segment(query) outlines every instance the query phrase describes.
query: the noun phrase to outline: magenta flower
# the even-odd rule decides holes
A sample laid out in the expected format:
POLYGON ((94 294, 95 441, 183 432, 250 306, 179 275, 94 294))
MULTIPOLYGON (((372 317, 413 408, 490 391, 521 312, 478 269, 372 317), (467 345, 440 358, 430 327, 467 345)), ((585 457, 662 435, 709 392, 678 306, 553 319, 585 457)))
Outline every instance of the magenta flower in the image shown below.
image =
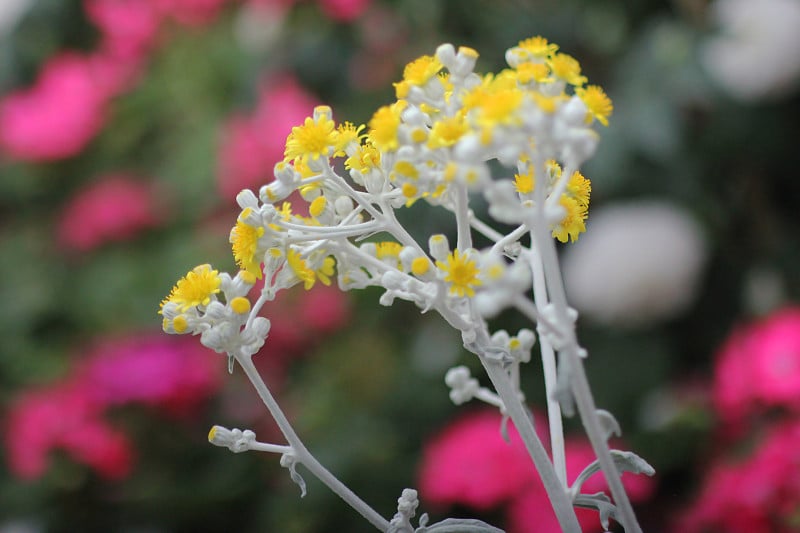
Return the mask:
POLYGON ((104 122, 107 93, 91 58, 74 53, 64 52, 49 59, 32 87, 11 92, 0 101, 0 147, 10 156, 19 159, 33 161, 49 161, 70 157, 80 152, 100 130, 104 122))
POLYGON ((88 251, 108 242, 129 240, 145 229, 156 226, 160 220, 155 204, 154 194, 150 185, 136 178, 122 174, 101 177, 98 181, 89 184, 69 199, 58 221, 58 240, 64 248, 80 251, 88 251))
POLYGON ((138 63, 154 46, 161 21, 159 14, 152 2, 137 0, 84 0, 84 9, 89 19, 100 31, 102 35, 101 48, 115 57, 125 60, 133 61, 138 63))
POLYGON ((795 410, 800 409, 800 307, 789 307, 774 313, 764 320, 738 327, 730 336, 720 350, 716 364, 713 389, 714 404, 721 418, 727 422, 740 421, 758 407, 783 407, 795 410))
POLYGON ((706 477, 699 495, 687 513, 679 520, 674 528, 675 533, 700 533, 722 531, 729 533, 787 533, 797 530, 797 510, 800 504, 800 422, 793 421, 773 428, 760 442, 751 455, 743 460, 733 461, 726 458, 713 465, 706 477))
MULTIPOLYGON (((506 503, 508 533, 560 533, 561 529, 550 504, 543 485, 513 424, 509 422, 509 443, 503 440, 499 431, 501 416, 497 411, 481 410, 463 416, 448 426, 426 445, 419 477, 420 495, 427 502, 445 505, 461 504, 480 510, 490 510, 506 503)), ((583 469, 596 459, 588 442, 569 437, 565 443, 568 479, 573 482, 583 469)), ((649 498, 655 488, 652 478, 625 473, 621 479, 632 501, 641 501, 649 498)), ((597 511, 578 509, 576 513, 585 532, 602 531, 597 511)), ((589 494, 609 490, 601 473, 597 473, 584 483, 582 491, 589 494)), ((549 442, 545 420, 537 417, 536 429, 544 443, 549 442)))
POLYGON ((298 313, 306 322, 313 335, 333 333, 345 326, 350 319, 350 309, 347 296, 336 288, 322 285, 305 293, 298 303, 298 313))
POLYGON ((216 354, 188 338, 156 336, 151 336, 111 339, 101 342, 92 349, 77 372, 80 380, 90 391, 91 396, 100 406, 107 407, 132 403, 164 408, 179 415, 185 413, 218 391, 223 368, 216 354))
POLYGON ((766 405, 782 405, 800 408, 800 308, 787 308, 773 314, 759 326, 753 334, 752 345, 755 350, 753 364, 754 373, 753 377, 755 394, 766 405))
POLYGON ((123 478, 129 474, 133 461, 133 453, 130 443, 124 434, 108 425, 102 418, 102 408, 93 400, 90 389, 81 383, 64 383, 49 388, 24 393, 13 403, 9 411, 5 434, 5 443, 8 455, 9 468, 13 474, 22 479, 35 479, 42 476, 49 466, 50 454, 56 450, 63 450, 73 459, 88 466, 105 478, 114 479, 123 478))
POLYGON ((283 159, 286 138, 291 131, 292 127, 302 123, 317 104, 316 100, 298 84, 294 78, 287 76, 272 79, 265 84, 260 94, 256 109, 252 116, 233 116, 223 128, 218 176, 218 184, 223 197, 234 198, 242 189, 258 187, 273 180, 274 165, 283 159))
MULTIPOLYGON (((519 494, 534 484, 536 475, 524 445, 511 421, 507 422, 510 442, 503 440, 500 431, 501 417, 498 412, 489 409, 471 412, 452 423, 426 444, 419 475, 419 488, 421 499, 432 504, 462 504, 481 510, 491 509, 519 494)), ((543 424, 539 423, 536 428, 541 430, 543 424)))

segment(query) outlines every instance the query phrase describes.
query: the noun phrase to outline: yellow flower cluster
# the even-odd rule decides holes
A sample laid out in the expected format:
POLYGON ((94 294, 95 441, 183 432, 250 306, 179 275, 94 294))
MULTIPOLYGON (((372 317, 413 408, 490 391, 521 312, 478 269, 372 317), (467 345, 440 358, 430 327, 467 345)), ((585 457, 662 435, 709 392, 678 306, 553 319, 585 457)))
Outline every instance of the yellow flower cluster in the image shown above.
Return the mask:
POLYGON ((251 308, 243 293, 260 278, 266 283, 263 295, 300 283, 308 290, 318 282, 328 285, 339 269, 339 284, 344 288, 382 283, 380 268, 389 268, 423 281, 443 283, 451 297, 470 298, 487 287, 481 280, 497 280, 505 270, 495 261, 496 276, 481 271, 482 262, 469 243, 430 256, 407 242, 384 241, 376 243, 368 255, 344 245, 382 231, 393 234, 379 214, 421 199, 463 215, 468 207, 459 203, 467 191, 490 191, 500 181, 492 178, 491 160, 516 170, 511 187, 514 198, 502 194, 486 195, 501 203, 493 206, 501 221, 530 224, 530 209, 551 209, 546 220, 561 219, 548 229, 560 242, 575 241, 584 230, 592 185, 577 169, 597 144, 593 123, 606 125, 614 106, 601 87, 588 84, 578 61, 541 36, 520 41, 505 53, 509 68, 482 75, 472 72, 479 54, 471 48, 442 45, 434 55, 425 55, 409 63, 395 86, 397 101, 378 109, 365 125, 335 122, 330 107, 320 106, 288 135, 283 160, 275 166, 275 180, 257 192, 244 191, 236 198, 242 210, 230 234, 233 258, 240 271, 234 295, 220 288, 220 275, 207 264, 197 267, 180 280, 162 305, 166 329, 180 333, 192 329, 183 317, 190 309, 205 309, 221 290, 233 314, 247 314, 251 308), (294 213, 287 199, 295 191, 307 202, 294 213), (544 176, 545 191, 537 190, 537 174, 544 176))

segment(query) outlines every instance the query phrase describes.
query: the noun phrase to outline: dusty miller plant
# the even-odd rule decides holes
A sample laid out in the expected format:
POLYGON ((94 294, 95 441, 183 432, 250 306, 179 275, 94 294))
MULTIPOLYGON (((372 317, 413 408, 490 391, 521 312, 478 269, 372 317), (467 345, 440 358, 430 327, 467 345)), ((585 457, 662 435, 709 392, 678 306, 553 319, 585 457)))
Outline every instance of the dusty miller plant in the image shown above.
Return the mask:
POLYGON ((575 335, 576 314, 566 301, 554 239, 573 242, 585 228, 591 185, 578 169, 598 145, 595 123, 606 125, 613 105, 600 86, 588 85, 577 61, 540 36, 522 41, 505 53, 509 68, 495 74, 475 74, 476 50, 446 44, 408 64, 396 89, 397 101, 376 111, 366 127, 334 122, 331 108, 320 106, 288 135, 284 160, 275 166, 275 180, 258 191, 243 190, 236 198, 242 210, 229 236, 239 272, 231 276, 206 265, 197 266, 178 282, 162 304, 163 328, 168 333, 199 335, 202 344, 228 356, 230 372, 237 363, 247 375, 287 441, 281 445, 258 442, 253 431, 212 427, 209 441, 237 452, 255 450, 276 453, 304 495, 306 486, 296 468, 301 464, 382 532, 500 531, 480 521, 450 519, 429 526, 427 514, 411 525, 419 503, 416 490, 403 490, 396 515, 387 520, 344 485, 309 452, 254 367, 252 358, 267 338, 271 322, 258 313, 280 291, 298 285, 330 284, 335 277, 341 291, 377 285, 384 290, 379 303, 390 306, 396 298, 413 302, 424 312, 434 311, 461 334, 464 347, 477 356, 495 390, 482 387, 465 366, 454 367, 444 377, 456 405, 474 399, 492 404, 513 421, 540 476, 563 532, 580 532, 573 506, 595 507, 605 528, 613 517, 629 532, 641 531, 619 476, 623 470, 652 475, 652 467, 633 453, 609 449, 607 439, 620 430, 611 413, 596 409, 583 368, 584 351, 575 335), (529 362, 537 335, 530 329, 490 332, 486 320, 511 307, 535 323, 546 388, 552 460, 536 433, 520 387, 520 365, 529 362), (397 221, 396 212, 418 201, 449 211, 454 217, 457 237, 454 248, 443 233, 434 233, 420 243, 397 221), (578 412, 597 458, 571 485, 567 484, 562 418, 578 412), (582 494, 582 482, 601 469, 612 493, 582 494), (487 200, 489 220, 481 220, 470 207, 470 197, 480 194, 487 200), (294 213, 286 198, 297 190, 307 204, 308 217, 294 213), (472 246, 475 233, 494 243, 483 250, 472 246), (497 226, 514 229, 503 234, 497 226), (263 289, 252 290, 263 279, 263 289))

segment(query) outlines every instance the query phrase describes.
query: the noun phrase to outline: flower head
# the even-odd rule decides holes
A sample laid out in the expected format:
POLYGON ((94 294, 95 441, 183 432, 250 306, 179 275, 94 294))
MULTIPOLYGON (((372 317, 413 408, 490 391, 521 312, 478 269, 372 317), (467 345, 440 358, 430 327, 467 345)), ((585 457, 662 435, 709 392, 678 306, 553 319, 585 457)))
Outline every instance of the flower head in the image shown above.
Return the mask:
POLYGON ((162 304, 162 308, 165 303, 170 302, 177 304, 179 311, 184 312, 193 307, 200 306, 207 306, 211 301, 213 296, 220 292, 221 279, 217 270, 212 270, 211 265, 205 264, 196 267, 184 277, 180 279, 174 287, 169 295, 162 304))
POLYGON ((286 161, 298 159, 302 160, 313 159, 330 156, 337 143, 337 134, 334 122, 331 118, 330 108, 323 106, 318 106, 314 111, 314 117, 307 117, 302 125, 293 127, 286 141, 286 146, 284 157, 286 161))
POLYGON ((590 122, 592 118, 596 119, 606 127, 608 124, 608 118, 611 114, 613 110, 613 104, 602 88, 596 85, 590 85, 585 88, 580 87, 576 88, 575 93, 583 102, 586 106, 588 110, 586 122, 590 122))
POLYGON ((306 261, 302 257, 299 252, 293 249, 289 249, 286 255, 286 261, 289 267, 299 280, 304 283, 304 288, 307 290, 311 289, 314 285, 316 281, 316 276, 314 270, 311 269, 306 261))
POLYGON ((398 145, 398 129, 400 125, 400 114, 406 105, 402 100, 390 106, 383 106, 374 113, 368 124, 369 130, 367 135, 372 144, 378 149, 382 151, 392 151, 397 149, 398 145))
POLYGON ((479 278, 480 272, 474 259, 467 253, 462 253, 457 249, 452 251, 444 261, 437 261, 436 266, 444 273, 444 281, 450 285, 449 290, 450 294, 460 297, 466 296, 471 297, 475 295, 474 287, 481 286, 482 282, 479 278))
POLYGON ((548 64, 554 76, 565 81, 570 84, 576 86, 580 86, 587 82, 587 78, 581 75, 581 67, 579 62, 569 54, 557 53, 549 59, 548 64))
POLYGON ((230 233, 230 241, 236 264, 241 268, 261 279, 262 273, 260 266, 260 261, 257 255, 258 245, 258 241, 264 234, 265 230, 262 226, 256 227, 252 226, 242 219, 247 217, 248 212, 251 208, 246 208, 242 215, 230 233))

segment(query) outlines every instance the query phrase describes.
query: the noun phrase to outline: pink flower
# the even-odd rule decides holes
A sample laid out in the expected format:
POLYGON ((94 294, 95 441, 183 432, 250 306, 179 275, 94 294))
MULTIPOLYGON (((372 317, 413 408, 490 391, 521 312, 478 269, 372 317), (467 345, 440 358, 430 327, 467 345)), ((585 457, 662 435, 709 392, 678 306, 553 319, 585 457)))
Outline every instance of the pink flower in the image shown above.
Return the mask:
POLYGON ((161 19, 152 2, 137 0, 84 0, 84 8, 89 19, 100 31, 103 38, 101 47, 119 58, 138 62, 146 55, 155 43, 161 19))
POLYGON ((535 478, 535 472, 524 445, 512 422, 508 423, 509 444, 503 439, 500 432, 501 417, 497 411, 481 410, 468 413, 447 426, 443 431, 426 444, 419 475, 419 492, 424 501, 434 504, 464 504, 479 510, 490 509, 512 498, 533 485, 535 478))
POLYGON ((753 370, 754 368, 753 382, 756 397, 768 405, 784 405, 796 408, 800 407, 800 308, 787 308, 773 314, 759 326, 753 334, 752 344, 754 351, 753 370))
POLYGON ((77 373, 97 403, 105 407, 133 403, 161 407, 179 413, 184 413, 210 397, 219 389, 223 366, 218 355, 199 344, 196 339, 160 335, 112 339, 101 342, 93 348, 77 373))
POLYGON ((320 6, 324 14, 333 20, 343 22, 349 22, 361 16, 368 7, 370 0, 319 0, 320 6))
POLYGON ((779 406, 794 409, 800 408, 800 308, 790 307, 773 314, 761 321, 739 327, 732 333, 719 352, 715 371, 713 391, 714 402, 721 418, 728 422, 741 420, 758 406, 779 406))
POLYGON ((301 124, 306 117, 310 116, 317 103, 315 99, 300 86, 293 77, 286 76, 272 79, 262 88, 257 106, 253 115, 249 117, 233 116, 223 128, 218 176, 218 182, 221 194, 227 198, 233 198, 242 190, 248 188, 257 188, 273 180, 274 165, 283 159, 286 138, 294 126, 301 124))
POLYGON ((77 154, 86 146, 102 127, 105 117, 107 94, 90 58, 73 53, 66 52, 55 56, 47 61, 33 86, 10 93, 0 101, 0 147, 12 157, 32 161, 45 161, 61 159, 77 154))
MULTIPOLYGON (((509 422, 510 443, 504 442, 499 431, 501 416, 496 411, 482 410, 467 414, 448 426, 426 446, 419 478, 421 497, 435 504, 463 504, 479 510, 489 510, 507 502, 507 523, 510 533, 556 533, 561 531, 541 481, 521 440, 513 425, 509 422)), ((583 469, 596 459, 589 442, 568 437, 565 443, 568 479, 573 482, 583 469)), ((648 477, 625 473, 622 479, 632 501, 641 501, 649 497, 654 489, 653 481, 648 477)), ((602 530, 597 511, 578 509, 577 514, 582 527, 587 532, 602 530)), ((608 490, 601 473, 597 473, 584 483, 582 492, 590 494, 608 490)), ((535 426, 544 444, 549 442, 545 420, 537 417, 535 426)))
POLYGON ((89 184, 69 199, 60 217, 58 225, 58 241, 66 248, 81 251, 88 251, 108 242, 128 240, 145 229, 156 226, 160 218, 156 212, 154 195, 150 185, 130 176, 120 174, 101 177, 98 181, 89 184))
POLYGON ((133 461, 133 451, 125 435, 109 426, 101 417, 101 408, 93 399, 88 388, 78 383, 66 383, 42 390, 26 392, 13 403, 8 414, 5 442, 8 452, 9 468, 13 474, 23 479, 35 479, 44 474, 48 466, 50 453, 55 450, 63 450, 76 461, 83 463, 95 470, 101 476, 112 479, 123 478, 129 474, 133 461))
POLYGON ((350 319, 350 309, 347 296, 335 287, 320 285, 305 294, 298 304, 298 315, 304 319, 314 334, 330 334, 344 327, 350 319))
POLYGON ((760 442, 758 448, 746 459, 735 462, 724 459, 715 464, 707 475, 702 488, 692 507, 679 520, 674 529, 677 533, 702 533, 710 531, 724 531, 728 533, 788 533, 795 530, 796 511, 800 505, 800 422, 794 421, 773 428, 760 442))

